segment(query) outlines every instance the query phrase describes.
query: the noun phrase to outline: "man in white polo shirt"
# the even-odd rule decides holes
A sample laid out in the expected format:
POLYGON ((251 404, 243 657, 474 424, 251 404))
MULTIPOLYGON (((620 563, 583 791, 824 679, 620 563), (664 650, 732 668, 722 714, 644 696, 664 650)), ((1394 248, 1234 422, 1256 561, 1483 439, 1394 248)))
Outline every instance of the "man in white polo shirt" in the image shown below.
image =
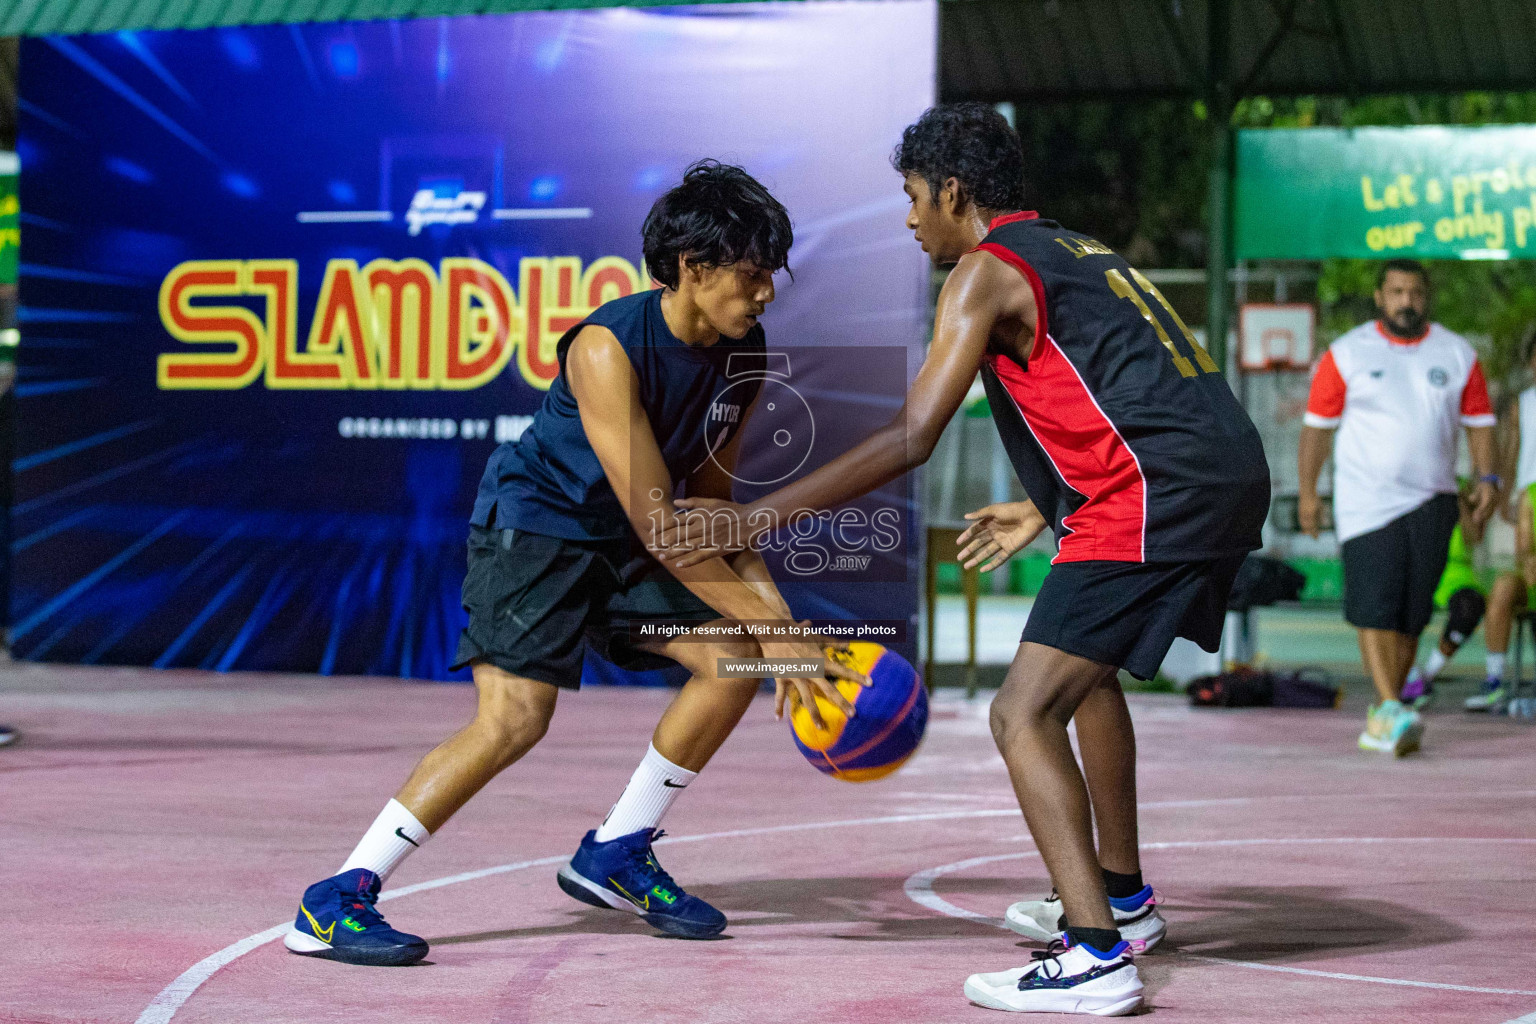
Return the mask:
POLYGON ((1400 691, 1415 657, 1419 635, 1430 620, 1434 592, 1445 566, 1450 535, 1458 520, 1456 468, 1458 425, 1465 427, 1478 483, 1473 499, 1475 521, 1485 523, 1495 508, 1500 482, 1495 472, 1494 419, 1483 374, 1473 349, 1463 338, 1428 320, 1428 277, 1421 263, 1395 259, 1382 265, 1374 298, 1381 317, 1339 336, 1319 362, 1313 378, 1299 450, 1300 491, 1298 513, 1302 531, 1317 537, 1320 519, 1316 484, 1335 430, 1333 513, 1344 564, 1346 620, 1358 629, 1363 663, 1382 701, 1370 710, 1359 747, 1401 755, 1418 749, 1424 727, 1417 712, 1398 702, 1400 691))

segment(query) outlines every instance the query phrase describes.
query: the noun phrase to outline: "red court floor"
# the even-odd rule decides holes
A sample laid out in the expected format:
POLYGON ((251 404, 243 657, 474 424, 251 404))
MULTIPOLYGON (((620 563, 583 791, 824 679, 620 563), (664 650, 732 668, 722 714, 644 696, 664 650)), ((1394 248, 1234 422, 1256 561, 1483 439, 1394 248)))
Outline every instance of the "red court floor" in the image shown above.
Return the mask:
MULTIPOLYGON (((419 756, 470 715, 470 688, 377 680, 17 666, 0 673, 0 717, 27 730, 20 745, 0 751, 3 899, 10 938, 0 955, 0 1021, 134 1024, 300 1022, 842 1022, 891 1024, 1002 1020, 960 994, 966 974, 1025 963, 1031 948, 995 924, 1008 902, 1049 888, 988 733, 985 704, 939 698, 925 748, 901 774, 855 786, 823 778, 802 761, 764 699, 669 818, 660 857, 677 878, 732 917, 727 939, 699 944, 657 937, 636 919, 575 904, 554 886, 555 868, 604 814, 642 752, 667 692, 606 690, 564 695, 549 737, 530 757, 504 774, 396 874, 383 907, 395 924, 431 939, 430 964, 398 970, 351 967, 287 955, 277 940, 305 884, 331 872, 419 756)), ((1192 711, 1173 696, 1133 697, 1140 741, 1145 872, 1164 898, 1170 941, 1140 961, 1154 1018, 1171 1022, 1290 1021, 1535 1022, 1536 726, 1447 712, 1431 716, 1424 753, 1400 762, 1355 751, 1358 712, 1192 711)))

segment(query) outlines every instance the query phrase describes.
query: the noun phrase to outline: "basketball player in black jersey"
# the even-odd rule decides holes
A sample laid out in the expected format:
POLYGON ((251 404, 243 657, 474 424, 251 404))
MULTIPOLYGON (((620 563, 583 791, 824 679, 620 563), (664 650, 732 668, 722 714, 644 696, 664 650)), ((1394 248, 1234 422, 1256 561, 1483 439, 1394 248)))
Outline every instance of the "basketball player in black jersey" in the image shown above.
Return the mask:
POLYGON ((811 475, 745 507, 695 500, 680 505, 712 510, 665 540, 677 565, 722 551, 705 527, 724 523, 719 512, 736 511, 743 522, 785 523, 873 490, 925 462, 979 372, 983 376, 995 422, 1030 501, 981 509, 962 538, 964 560, 994 569, 1050 525, 1059 549, 1033 607, 1015 659, 991 709, 992 728, 1029 827, 1060 896, 1010 907, 1009 925, 1054 944, 1027 967, 969 977, 964 991, 974 1001, 997 1009, 1122 1014, 1140 1006, 1142 990, 1127 939, 1153 946, 1166 930, 1139 866, 1135 790, 1135 739, 1116 671, 1150 678, 1177 635, 1217 650, 1230 586, 1245 552, 1258 548, 1269 501, 1269 473, 1257 432, 1210 358, 1151 282, 1099 241, 1023 210, 1023 146, 1007 121, 984 103, 934 107, 906 130, 893 158, 911 203, 907 225, 936 264, 955 264, 938 298, 932 345, 901 412, 887 426, 811 475), (1066 729, 1075 717, 1083 762, 1080 771, 1066 729))

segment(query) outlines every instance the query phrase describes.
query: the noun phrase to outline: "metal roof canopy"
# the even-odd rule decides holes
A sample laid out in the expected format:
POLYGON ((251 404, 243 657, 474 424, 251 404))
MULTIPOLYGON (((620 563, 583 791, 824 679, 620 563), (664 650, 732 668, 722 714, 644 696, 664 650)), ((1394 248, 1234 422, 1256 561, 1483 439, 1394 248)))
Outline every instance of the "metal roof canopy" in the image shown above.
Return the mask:
POLYGON ((947 99, 1030 101, 1196 97, 1207 103, 1211 150, 1208 178, 1207 339, 1214 358, 1224 369, 1232 298, 1224 283, 1232 262, 1231 205, 1235 137, 1230 118, 1237 98, 1253 95, 1362 94, 1536 89, 1536 4, 1530 0, 942 0, 940 42, 941 94, 947 99))
POLYGON ((940 87, 945 99, 1020 100, 1204 96, 1212 77, 1212 7, 1226 8, 1229 28, 1224 49, 1235 96, 1523 90, 1536 87, 1536 4, 1528 0, 942 0, 940 87))
POLYGON ((106 32, 130 29, 174 29, 274 23, 291 23, 449 16, 545 10, 675 6, 685 4, 732 3, 746 0, 0 0, 0 35, 37 35, 106 32))
MULTIPOLYGON (((1236 96, 1536 89, 1536 5, 1529 0, 941 0, 941 94, 945 99, 1022 100, 1204 96, 1211 75, 1211 7, 1227 8, 1230 27, 1227 54, 1236 96)), ((0 0, 0 35, 37 35, 267 23, 443 16, 521 11, 737 2, 741 0, 383 0, 0 0)))

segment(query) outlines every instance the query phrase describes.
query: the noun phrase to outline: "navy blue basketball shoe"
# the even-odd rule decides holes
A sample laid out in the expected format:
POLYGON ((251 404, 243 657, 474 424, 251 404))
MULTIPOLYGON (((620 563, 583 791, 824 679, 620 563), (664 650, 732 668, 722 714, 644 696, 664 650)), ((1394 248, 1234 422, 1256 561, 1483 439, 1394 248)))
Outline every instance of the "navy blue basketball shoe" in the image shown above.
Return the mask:
POLYGON ((295 923, 284 938, 285 947, 293 953, 329 959, 351 964, 375 966, 402 966, 415 963, 425 957, 429 947, 424 939, 392 929, 375 908, 382 881, 373 871, 354 869, 313 884, 305 891, 295 923))
POLYGON ((633 912, 658 930, 684 938, 699 939, 715 937, 724 930, 728 922, 722 913, 704 901, 683 891, 657 862, 651 844, 665 833, 647 829, 605 842, 596 842, 594 830, 587 833, 571 862, 559 870, 556 878, 561 889, 573 898, 593 906, 633 912))

